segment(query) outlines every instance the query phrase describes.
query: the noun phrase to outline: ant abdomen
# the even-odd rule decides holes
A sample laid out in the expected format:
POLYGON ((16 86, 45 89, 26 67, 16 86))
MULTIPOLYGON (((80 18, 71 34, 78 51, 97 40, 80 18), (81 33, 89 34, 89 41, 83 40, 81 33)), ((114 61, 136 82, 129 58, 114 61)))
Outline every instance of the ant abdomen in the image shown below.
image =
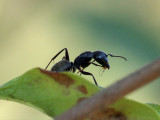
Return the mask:
POLYGON ((71 61, 70 63, 68 60, 62 60, 54 64, 52 68, 51 67, 51 71, 56 72, 70 71, 70 70, 72 67, 71 61))

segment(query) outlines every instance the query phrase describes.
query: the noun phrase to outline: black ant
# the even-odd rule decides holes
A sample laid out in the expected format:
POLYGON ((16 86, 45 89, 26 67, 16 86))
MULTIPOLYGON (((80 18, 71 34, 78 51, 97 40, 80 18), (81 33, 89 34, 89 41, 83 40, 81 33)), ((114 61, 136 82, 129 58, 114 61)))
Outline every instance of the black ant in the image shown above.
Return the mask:
POLYGON ((65 50, 65 55, 62 59, 62 60, 53 65, 53 68, 52 66, 51 71, 55 72, 72 71, 73 73, 78 69, 81 74, 87 75, 91 75, 93 78, 96 85, 98 86, 98 85, 95 78, 92 73, 84 71, 84 69, 90 65, 91 64, 95 65, 96 66, 102 67, 105 70, 107 67, 109 70, 110 66, 108 62, 108 58, 107 58, 108 56, 115 57, 120 57, 126 60, 127 62, 127 59, 125 57, 112 55, 113 54, 107 54, 102 51, 93 51, 95 52, 87 51, 82 53, 77 57, 75 58, 74 62, 70 62, 69 57, 68 51, 67 48, 65 48, 63 49, 54 56, 48 64, 45 69, 47 69, 49 65, 59 54, 65 50), (95 61, 99 63, 99 64, 94 63, 95 61), (93 60, 91 63, 92 58, 93 60))

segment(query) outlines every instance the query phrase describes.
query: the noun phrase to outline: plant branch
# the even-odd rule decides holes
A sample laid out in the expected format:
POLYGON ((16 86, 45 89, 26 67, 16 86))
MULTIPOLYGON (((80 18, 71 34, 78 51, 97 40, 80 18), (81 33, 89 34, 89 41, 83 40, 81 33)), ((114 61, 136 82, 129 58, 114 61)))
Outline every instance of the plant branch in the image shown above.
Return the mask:
POLYGON ((124 78, 100 92, 85 100, 81 102, 66 112, 56 118, 55 120, 78 120, 82 119, 87 116, 87 115, 92 113, 94 116, 94 112, 95 114, 97 110, 102 110, 105 108, 106 108, 113 103, 127 94, 135 90, 152 81, 160 76, 160 58, 158 59, 146 66, 124 78))

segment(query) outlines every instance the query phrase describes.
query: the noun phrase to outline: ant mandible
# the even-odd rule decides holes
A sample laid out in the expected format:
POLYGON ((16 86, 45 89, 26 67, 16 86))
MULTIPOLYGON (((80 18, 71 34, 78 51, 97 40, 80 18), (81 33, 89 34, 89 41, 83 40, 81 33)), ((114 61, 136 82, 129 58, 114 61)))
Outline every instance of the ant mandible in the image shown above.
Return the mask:
POLYGON ((45 69, 46 70, 50 64, 59 54, 65 50, 65 56, 62 58, 63 59, 52 66, 51 71, 56 72, 70 71, 74 73, 76 70, 77 69, 78 69, 80 73, 86 75, 90 75, 92 76, 94 81, 97 86, 98 86, 98 85, 94 76, 92 73, 84 71, 84 69, 90 65, 91 64, 95 65, 96 66, 102 67, 105 70, 107 67, 109 70, 110 66, 108 62, 108 56, 115 57, 120 57, 127 61, 127 59, 125 57, 112 55, 113 54, 107 54, 102 51, 96 51, 92 52, 90 51, 86 51, 82 53, 77 57, 75 58, 74 62, 70 62, 69 57, 68 51, 67 48, 64 48, 53 57, 48 64, 45 69), (99 63, 99 64, 94 63, 95 61, 99 63), (93 60, 91 63, 92 58, 93 60))

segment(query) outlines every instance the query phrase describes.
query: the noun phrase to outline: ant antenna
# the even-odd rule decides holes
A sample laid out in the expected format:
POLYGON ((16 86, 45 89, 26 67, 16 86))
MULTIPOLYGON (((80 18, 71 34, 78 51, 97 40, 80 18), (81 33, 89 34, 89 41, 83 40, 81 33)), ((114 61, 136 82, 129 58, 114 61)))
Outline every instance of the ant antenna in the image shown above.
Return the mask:
POLYGON ((127 60, 125 57, 121 56, 117 56, 110 54, 108 54, 109 56, 114 57, 120 57, 126 60, 127 62, 127 60))

